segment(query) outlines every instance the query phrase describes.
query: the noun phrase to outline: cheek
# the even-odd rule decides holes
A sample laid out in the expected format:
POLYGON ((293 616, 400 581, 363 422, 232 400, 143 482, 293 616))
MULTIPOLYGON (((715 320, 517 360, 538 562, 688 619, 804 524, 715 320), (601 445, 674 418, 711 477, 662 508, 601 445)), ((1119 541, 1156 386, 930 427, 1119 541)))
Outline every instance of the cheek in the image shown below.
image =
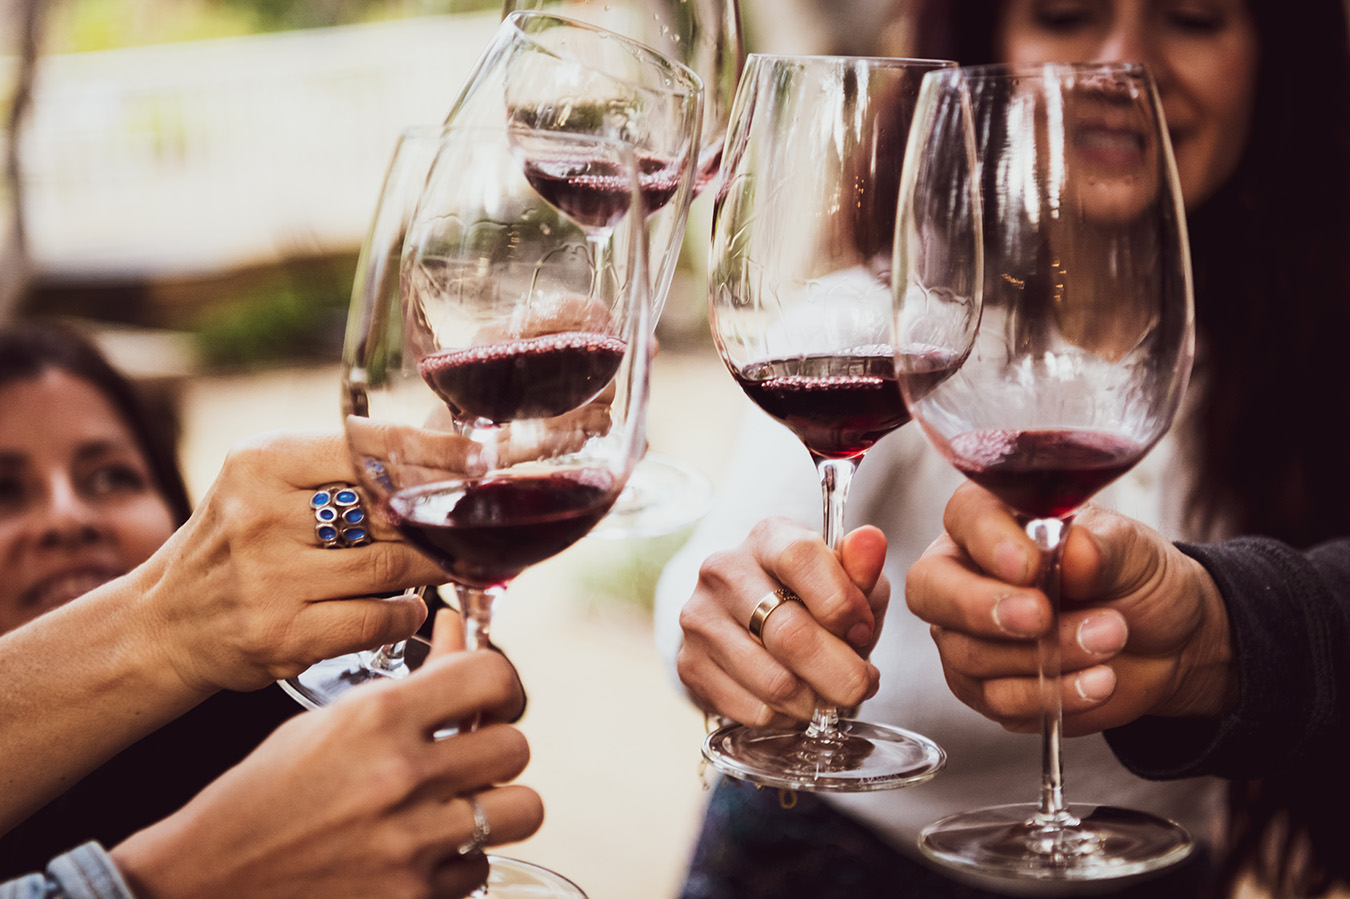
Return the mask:
POLYGON ((23 623, 33 616, 20 610, 16 587, 22 580, 23 572, 20 568, 22 557, 19 551, 20 536, 16 527, 11 524, 0 523, 0 570, 6 574, 0 578, 0 633, 3 633, 23 623))
POLYGON ((128 569, 133 568, 146 560, 166 542, 175 529, 172 515, 166 506, 158 500, 147 499, 130 505, 118 513, 118 522, 115 527, 118 545, 128 569))

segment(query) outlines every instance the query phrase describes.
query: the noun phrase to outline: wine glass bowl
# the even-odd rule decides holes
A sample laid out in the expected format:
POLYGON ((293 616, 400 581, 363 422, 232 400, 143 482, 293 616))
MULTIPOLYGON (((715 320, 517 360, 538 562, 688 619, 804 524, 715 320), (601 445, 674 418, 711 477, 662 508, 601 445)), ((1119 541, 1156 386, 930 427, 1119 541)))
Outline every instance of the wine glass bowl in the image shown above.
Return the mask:
MULTIPOLYGON (((549 140, 562 151, 590 159, 608 178, 603 228, 597 229, 588 208, 576 214, 540 195, 503 122, 494 126, 446 125, 401 246, 399 290, 381 292, 378 304, 350 328, 344 352, 344 422, 348 445, 363 488, 385 520, 441 567, 454 589, 470 650, 489 647, 493 605, 520 572, 567 549, 587 534, 615 502, 644 449, 648 372, 653 351, 643 202, 632 145, 594 134, 554 134, 549 140)), ((564 896, 585 899, 581 891, 555 874, 527 863, 491 856, 487 897, 564 896)))
MULTIPOLYGON (((897 370, 909 407, 934 446, 957 469, 1011 506, 1043 553, 1040 585, 1058 616, 1059 554, 1076 510, 1139 461, 1168 430, 1186 387, 1194 351, 1194 316, 1183 206, 1156 90, 1146 70, 1135 64, 971 67, 932 74, 925 82, 909 150, 924 162, 902 181, 895 272, 897 370), (977 321, 975 342, 958 370, 936 384, 916 376, 903 348, 942 340, 968 329, 977 321), (978 236, 979 258, 956 266, 942 245, 962 231, 978 236), (956 231, 950 226, 950 210, 969 201, 975 205, 956 231)), ((1102 805, 1066 803, 1062 773, 1058 624, 1037 646, 1041 673, 1043 767, 1039 802, 961 812, 927 827, 919 838, 922 851, 944 864, 1000 878, 1094 881, 1140 874, 1178 862, 1193 846, 1182 827, 1148 813, 1102 805)))
POLYGON ((745 59, 738 0, 612 0, 600 3, 589 0, 504 0, 503 15, 522 10, 542 11, 594 25, 639 41, 698 74, 704 86, 703 114, 698 137, 698 151, 694 187, 696 193, 704 189, 717 175, 731 105, 745 59))
MULTIPOLYGON (((506 123, 512 144, 540 193, 591 231, 593 252, 603 253, 607 215, 614 209, 613 180, 583 153, 570 152, 554 137, 588 133, 615 138, 633 144, 646 214, 653 328, 666 300, 681 251, 690 202, 701 183, 696 176, 705 150, 700 132, 706 127, 704 82, 675 54, 665 54, 633 36, 649 37, 650 14, 621 18, 622 11, 642 7, 672 14, 679 28, 657 28, 701 43, 710 21, 701 12, 693 19, 688 13, 713 6, 735 20, 717 0, 700 0, 676 9, 662 0, 588 4, 557 3, 552 0, 506 0, 503 21, 447 117, 455 123, 506 123), (591 14, 603 6, 606 15, 591 14)), ((596 534, 614 537, 652 536, 679 530, 705 513, 712 491, 705 477, 678 461, 649 452, 596 534)), ((739 59, 739 25, 726 29, 737 37, 724 58, 739 59)))
MULTIPOLYGON (((892 333, 891 276, 897 193, 909 122, 924 73, 955 64, 944 61, 750 54, 733 107, 715 206, 710 271, 709 318, 716 346, 732 378, 761 409, 794 432, 816 463, 823 494, 825 542, 834 549, 842 535, 847 491, 853 472, 871 447, 911 419, 897 381, 892 333)), ((730 723, 705 739, 703 753, 719 770, 760 784, 807 791, 855 792, 905 787, 936 775, 946 756, 931 740, 903 729, 839 717, 837 709, 821 705, 808 725, 758 729, 730 723)), ((935 381, 960 361, 963 347, 950 353, 928 352, 926 359, 935 381)))

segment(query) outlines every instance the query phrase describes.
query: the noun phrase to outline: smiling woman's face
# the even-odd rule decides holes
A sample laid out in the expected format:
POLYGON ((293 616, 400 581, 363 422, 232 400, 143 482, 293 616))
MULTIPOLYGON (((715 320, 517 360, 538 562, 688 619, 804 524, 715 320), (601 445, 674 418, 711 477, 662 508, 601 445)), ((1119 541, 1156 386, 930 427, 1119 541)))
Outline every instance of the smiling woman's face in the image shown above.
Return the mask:
POLYGON ((996 36, 996 52, 1006 62, 1144 62, 1155 78, 1171 136, 1186 208, 1197 208, 1234 174, 1249 136, 1259 57, 1259 40, 1246 0, 1008 0, 1003 5, 996 36))
POLYGON ((0 573, 0 633, 9 630, 135 567, 149 557, 175 530, 172 510, 156 488, 150 468, 131 432, 104 395, 88 382, 61 371, 47 370, 35 378, 9 381, 0 386, 0 573))

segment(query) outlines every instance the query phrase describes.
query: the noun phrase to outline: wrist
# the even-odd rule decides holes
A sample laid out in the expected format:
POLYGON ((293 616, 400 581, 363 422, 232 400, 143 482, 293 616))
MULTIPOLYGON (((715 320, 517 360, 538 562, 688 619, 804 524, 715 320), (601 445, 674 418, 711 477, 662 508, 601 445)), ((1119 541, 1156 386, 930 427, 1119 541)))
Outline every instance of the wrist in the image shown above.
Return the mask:
POLYGON ((1160 714, 1177 717, 1218 718, 1236 705, 1238 686, 1237 667, 1233 652, 1227 610, 1219 589, 1204 567, 1197 560, 1186 556, 1181 563, 1186 566, 1187 581, 1197 600, 1198 622, 1182 653, 1173 699, 1160 714))

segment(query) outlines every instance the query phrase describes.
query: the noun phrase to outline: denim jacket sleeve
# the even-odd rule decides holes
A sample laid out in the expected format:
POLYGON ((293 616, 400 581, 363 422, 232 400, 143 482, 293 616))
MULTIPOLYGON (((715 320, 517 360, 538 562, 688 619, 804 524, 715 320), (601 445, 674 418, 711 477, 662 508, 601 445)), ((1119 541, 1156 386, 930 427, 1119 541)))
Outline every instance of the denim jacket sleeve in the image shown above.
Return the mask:
POLYGON ((0 884, 0 899, 135 899, 105 849, 91 841, 57 857, 50 862, 45 873, 28 875, 0 884))

